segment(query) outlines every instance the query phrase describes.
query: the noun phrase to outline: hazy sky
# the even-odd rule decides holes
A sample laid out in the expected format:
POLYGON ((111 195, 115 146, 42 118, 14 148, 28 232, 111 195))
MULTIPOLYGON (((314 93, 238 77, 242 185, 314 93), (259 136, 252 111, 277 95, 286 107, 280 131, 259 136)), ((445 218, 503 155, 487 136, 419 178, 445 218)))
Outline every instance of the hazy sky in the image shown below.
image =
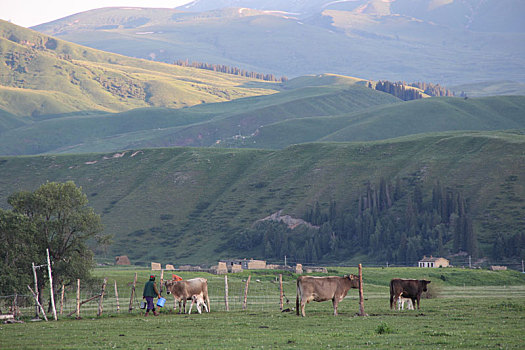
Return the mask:
POLYGON ((18 25, 25 27, 29 27, 71 15, 83 11, 104 7, 116 7, 120 6, 139 7, 159 7, 172 8, 189 2, 192 0, 0 0, 0 19, 6 20, 18 25))

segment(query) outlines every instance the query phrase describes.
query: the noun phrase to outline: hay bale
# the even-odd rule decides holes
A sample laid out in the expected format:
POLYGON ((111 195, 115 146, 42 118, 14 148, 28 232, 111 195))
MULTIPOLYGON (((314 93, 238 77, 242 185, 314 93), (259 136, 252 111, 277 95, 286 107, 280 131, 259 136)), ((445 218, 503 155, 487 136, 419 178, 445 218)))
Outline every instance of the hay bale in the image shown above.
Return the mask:
POLYGON ((210 272, 218 275, 223 274, 227 274, 228 272, 227 266, 225 262, 219 262, 218 265, 211 267, 210 272))
POLYGON ((129 259, 126 255, 122 255, 124 256, 117 256, 115 259, 115 265, 131 265, 131 263, 129 259))
POLYGON ((241 264, 234 264, 232 265, 231 266, 231 273, 238 273, 243 271, 242 266, 241 264))

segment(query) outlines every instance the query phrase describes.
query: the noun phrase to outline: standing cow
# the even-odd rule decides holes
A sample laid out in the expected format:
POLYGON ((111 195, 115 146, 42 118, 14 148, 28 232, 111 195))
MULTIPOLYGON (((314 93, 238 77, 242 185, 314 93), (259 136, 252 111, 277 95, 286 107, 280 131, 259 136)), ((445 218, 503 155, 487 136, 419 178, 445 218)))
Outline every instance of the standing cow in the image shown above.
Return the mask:
POLYGON ((390 281, 390 308, 392 309, 397 302, 400 297, 408 298, 412 300, 412 303, 415 307, 415 303, 417 300, 417 308, 420 309, 420 299, 422 292, 427 292, 427 285, 432 282, 427 280, 403 279, 399 279, 397 278, 390 281))
POLYGON ((207 305, 207 311, 210 312, 210 302, 208 292, 207 279, 203 278, 196 278, 192 279, 179 281, 166 281, 165 286, 168 294, 173 294, 174 300, 179 302, 179 313, 183 312, 184 314, 186 311, 186 300, 192 300, 193 295, 202 295, 202 298, 206 301, 207 305), (181 307, 181 303, 183 304, 183 308, 181 307))
POLYGON ((338 304, 347 294, 350 288, 359 288, 359 277, 354 275, 347 275, 343 277, 335 276, 326 276, 322 277, 310 276, 302 276, 298 277, 297 282, 296 311, 297 315, 299 315, 299 308, 300 306, 302 316, 305 317, 305 304, 311 301, 321 302, 323 301, 332 300, 334 309, 334 316, 336 316, 338 304))

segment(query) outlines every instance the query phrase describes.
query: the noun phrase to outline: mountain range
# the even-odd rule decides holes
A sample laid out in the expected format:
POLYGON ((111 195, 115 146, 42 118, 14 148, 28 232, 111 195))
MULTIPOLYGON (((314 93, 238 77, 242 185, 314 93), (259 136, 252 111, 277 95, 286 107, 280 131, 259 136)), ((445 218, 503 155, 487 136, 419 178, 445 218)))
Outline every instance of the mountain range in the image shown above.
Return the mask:
POLYGON ((58 153, 108 152, 139 147, 167 147, 178 146, 256 148, 283 148, 296 143, 324 141, 348 142, 386 139, 419 133, 458 130, 487 130, 520 129, 524 127, 523 113, 525 96, 496 96, 474 99, 427 98, 408 102, 369 87, 369 81, 340 75, 326 74, 299 77, 283 82, 269 82, 234 75, 131 58, 87 48, 73 44, 4 22, 0 26, 0 36, 5 64, 0 67, 2 72, 0 128, 0 154, 11 155, 58 153))
POLYGON ((33 27, 37 31, 86 46, 130 56, 171 63, 178 60, 186 60, 234 66, 249 70, 293 77, 311 74, 330 73, 354 76, 374 80, 385 79, 393 81, 430 81, 448 86, 494 80, 507 80, 525 82, 524 59, 525 26, 521 18, 525 5, 521 0, 420 0, 291 1, 210 1, 201 0, 173 9, 105 8, 84 12, 33 27))

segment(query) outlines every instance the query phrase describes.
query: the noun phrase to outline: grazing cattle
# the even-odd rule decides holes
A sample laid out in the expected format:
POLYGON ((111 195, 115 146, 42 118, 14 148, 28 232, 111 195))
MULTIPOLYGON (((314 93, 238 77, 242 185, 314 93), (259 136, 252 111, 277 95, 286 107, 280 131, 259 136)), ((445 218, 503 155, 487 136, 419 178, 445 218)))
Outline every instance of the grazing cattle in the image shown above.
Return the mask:
POLYGON ((398 297, 397 305, 397 309, 400 310, 404 310, 404 305, 406 302, 407 306, 407 309, 410 310, 414 310, 413 304, 411 299, 410 298, 406 298, 402 295, 398 297))
POLYGON ((299 306, 301 311, 301 315, 305 317, 305 304, 311 301, 321 302, 323 301, 332 300, 334 309, 334 316, 337 315, 337 310, 338 304, 347 294, 350 288, 359 288, 359 280, 358 276, 352 275, 348 275, 343 277, 335 276, 316 277, 314 276, 300 276, 297 280, 296 313, 299 315, 299 306))
POLYGON ((203 293, 199 293, 201 294, 193 295, 192 297, 192 301, 189 309, 188 314, 191 314, 192 307, 195 303, 196 305, 196 307, 199 314, 201 314, 201 306, 204 306, 206 312, 209 312, 206 304, 204 301, 203 293))
POLYGON ((175 302, 178 301, 179 303, 179 313, 183 312, 184 314, 186 311, 186 300, 192 300, 192 296, 201 294, 206 301, 207 305, 207 312, 211 311, 209 298, 208 293, 207 279, 203 278, 195 278, 193 279, 178 281, 166 281, 165 286, 168 294, 172 294, 175 302), (183 310, 181 307, 181 302, 183 305, 183 310))
POLYGON ((398 300, 401 296, 407 298, 411 299, 414 306, 417 300, 417 308, 420 309, 420 299, 422 292, 427 292, 427 285, 432 282, 427 280, 403 279, 392 279, 390 282, 390 308, 392 309, 394 304, 396 304, 398 300))

